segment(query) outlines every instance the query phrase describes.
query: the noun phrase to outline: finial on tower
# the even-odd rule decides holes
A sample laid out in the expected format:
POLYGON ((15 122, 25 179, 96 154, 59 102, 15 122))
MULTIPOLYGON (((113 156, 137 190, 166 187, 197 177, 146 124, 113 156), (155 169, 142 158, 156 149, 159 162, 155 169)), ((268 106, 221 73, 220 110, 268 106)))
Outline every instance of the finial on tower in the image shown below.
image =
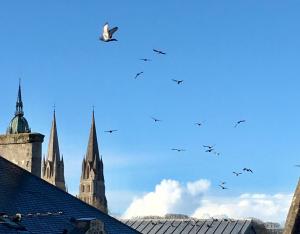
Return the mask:
POLYGON ((23 109, 23 105, 21 91, 21 78, 19 78, 19 82, 18 95, 16 105, 16 110, 15 115, 18 116, 23 116, 24 114, 23 109))

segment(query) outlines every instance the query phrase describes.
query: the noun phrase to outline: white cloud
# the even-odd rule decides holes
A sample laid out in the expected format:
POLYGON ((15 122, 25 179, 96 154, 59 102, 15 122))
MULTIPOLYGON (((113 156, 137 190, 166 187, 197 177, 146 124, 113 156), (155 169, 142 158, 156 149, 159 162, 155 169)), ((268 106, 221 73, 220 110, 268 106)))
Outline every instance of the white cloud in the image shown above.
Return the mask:
POLYGON ((177 213, 189 215, 198 218, 220 217, 241 218, 247 218, 252 217, 267 221, 282 222, 285 220, 290 204, 292 198, 292 194, 253 194, 247 193, 234 197, 211 197, 207 195, 209 189, 211 184, 209 180, 201 179, 193 182, 189 182, 186 184, 181 184, 180 181, 163 179, 159 184, 155 186, 155 190, 138 197, 134 198, 132 202, 123 215, 123 218, 127 218, 139 216, 155 215, 162 216, 169 213, 177 213))
POLYGON ((188 183, 187 186, 185 186, 174 180, 168 180, 164 179, 166 180, 162 180, 160 184, 156 185, 154 192, 148 193, 141 197, 135 198, 128 208, 123 216, 125 218, 135 217, 138 216, 157 215, 162 216, 168 213, 190 213, 194 208, 197 204, 201 195, 209 188, 210 184, 209 180, 200 180, 193 182, 188 183))
POLYGON ((263 194, 243 194, 237 197, 227 198, 208 198, 201 201, 201 204, 195 211, 192 215, 193 217, 202 218, 207 218, 208 216, 219 217, 241 218, 254 217, 260 219, 264 221, 270 221, 283 222, 285 219, 291 202, 292 194, 277 194, 273 195, 263 194))
POLYGON ((210 181, 204 179, 200 179, 200 180, 193 182, 188 182, 187 184, 187 188, 190 193, 194 196, 195 196, 200 193, 206 192, 209 188, 211 184, 210 181))

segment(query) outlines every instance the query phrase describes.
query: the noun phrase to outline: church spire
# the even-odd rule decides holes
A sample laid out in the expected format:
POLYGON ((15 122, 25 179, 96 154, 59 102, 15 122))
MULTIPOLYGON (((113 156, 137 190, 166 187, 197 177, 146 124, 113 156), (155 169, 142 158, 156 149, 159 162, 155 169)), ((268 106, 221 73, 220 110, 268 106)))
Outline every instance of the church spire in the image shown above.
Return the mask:
POLYGON ((287 234, 295 234, 300 233, 300 224, 299 226, 300 220, 300 181, 299 179, 297 187, 294 194, 290 208, 288 214, 285 225, 284 232, 282 233, 287 234))
POLYGON ((21 91, 21 84, 19 80, 18 94, 17 98, 15 115, 11 121, 9 125, 7 130, 7 134, 11 134, 30 133, 31 131, 31 129, 29 127, 29 125, 25 117, 24 118, 23 105, 21 91))
POLYGON ((56 117, 55 110, 54 108, 53 115, 53 119, 52 124, 49 141, 48 148, 47 160, 54 162, 55 160, 60 161, 60 155, 58 139, 56 123, 56 117))
POLYGON ((89 138, 87 150, 86 157, 86 161, 89 162, 93 162, 96 160, 94 159, 99 160, 99 153, 97 137, 95 122, 94 114, 94 110, 93 109, 92 116, 92 123, 91 125, 89 138))
POLYGON ((64 166, 63 157, 61 160, 60 155, 58 139, 56 123, 56 117, 55 110, 54 108, 52 125, 49 140, 47 157, 43 163, 42 176, 46 181, 55 185, 65 191, 66 191, 64 175, 64 166))
POLYGON ((21 82, 19 79, 19 82, 18 95, 16 105, 16 109, 15 116, 23 116, 24 114, 23 109, 23 105, 21 91, 21 82))
POLYGON ((103 172, 103 163, 99 156, 99 153, 97 137, 95 122, 94 111, 93 109, 92 116, 92 123, 91 125, 87 151, 82 163, 82 171, 81 175, 80 184, 79 198, 89 204, 106 213, 108 212, 107 205, 107 200, 105 194, 105 188, 103 172))

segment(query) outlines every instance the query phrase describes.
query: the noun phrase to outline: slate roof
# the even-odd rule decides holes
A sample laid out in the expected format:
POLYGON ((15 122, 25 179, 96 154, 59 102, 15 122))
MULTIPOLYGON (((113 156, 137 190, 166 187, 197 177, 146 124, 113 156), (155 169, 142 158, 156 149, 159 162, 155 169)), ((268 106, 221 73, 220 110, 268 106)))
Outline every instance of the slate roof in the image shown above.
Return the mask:
POLYGON ((127 220, 123 220, 124 223, 140 232, 144 234, 207 234, 250 234, 261 233, 256 231, 252 219, 238 220, 231 220, 223 219, 213 221, 212 219, 203 220, 191 219, 176 219, 172 220, 166 219, 131 219, 127 220))
POLYGON ((58 234, 62 234, 64 229, 71 230, 74 225, 70 222, 71 218, 79 219, 82 218, 95 218, 103 222, 105 230, 108 234, 129 234, 138 232, 112 217, 83 202, 75 197, 65 192, 23 169, 5 159, 0 156, 0 215, 5 213, 9 216, 13 216, 17 213, 22 213, 21 225, 26 228, 27 232, 11 228, 0 221, 0 233, 29 233, 58 234))

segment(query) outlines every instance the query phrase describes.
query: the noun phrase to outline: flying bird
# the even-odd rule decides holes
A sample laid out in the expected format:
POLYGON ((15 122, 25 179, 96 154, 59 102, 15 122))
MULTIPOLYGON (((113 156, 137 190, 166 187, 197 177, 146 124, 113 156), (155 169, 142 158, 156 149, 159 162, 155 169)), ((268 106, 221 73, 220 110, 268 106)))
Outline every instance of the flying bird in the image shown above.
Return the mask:
POLYGON ((151 61, 151 59, 145 58, 143 58, 139 59, 145 62, 147 62, 151 61))
POLYGON ((172 79, 172 81, 176 82, 178 85, 182 83, 183 81, 184 80, 180 80, 172 79))
POLYGON ((215 145, 211 146, 213 145, 203 145, 204 148, 213 149, 215 145))
POLYGON ((203 122, 196 122, 195 125, 199 126, 199 127, 203 125, 205 122, 206 121, 201 121, 203 122))
POLYGON ((243 168, 243 171, 245 171, 253 173, 253 171, 249 168, 243 168))
POLYGON ((237 172, 233 172, 233 174, 235 174, 237 176, 241 175, 243 173, 237 172))
POLYGON ((210 153, 214 151, 214 149, 212 148, 207 149, 205 152, 209 152, 210 153))
POLYGON ((187 151, 184 149, 172 148, 171 150, 179 152, 187 151))
POLYGON ((116 41, 118 40, 114 38, 113 39, 113 35, 118 29, 118 27, 115 27, 111 29, 109 29, 109 27, 108 23, 104 23, 106 24, 104 25, 102 35, 98 38, 101 40, 105 42, 116 41))
POLYGON ((224 185, 218 185, 220 186, 222 190, 228 189, 229 188, 222 186, 224 185))
POLYGON ((153 51, 159 54, 166 55, 166 53, 160 50, 154 49, 153 50, 153 51))
POLYGON ((134 79, 136 79, 145 72, 139 72, 135 75, 134 79))
POLYGON ((153 122, 160 122, 163 121, 154 117, 150 117, 155 121, 153 122))
POLYGON ((112 133, 117 131, 119 130, 107 130, 104 132, 108 133, 112 133))
POLYGON ((245 123, 247 121, 245 120, 240 120, 236 122, 235 127, 235 128, 242 123, 245 123))
POLYGON ((298 164, 296 165, 294 166, 296 167, 300 167, 300 165, 298 164))

